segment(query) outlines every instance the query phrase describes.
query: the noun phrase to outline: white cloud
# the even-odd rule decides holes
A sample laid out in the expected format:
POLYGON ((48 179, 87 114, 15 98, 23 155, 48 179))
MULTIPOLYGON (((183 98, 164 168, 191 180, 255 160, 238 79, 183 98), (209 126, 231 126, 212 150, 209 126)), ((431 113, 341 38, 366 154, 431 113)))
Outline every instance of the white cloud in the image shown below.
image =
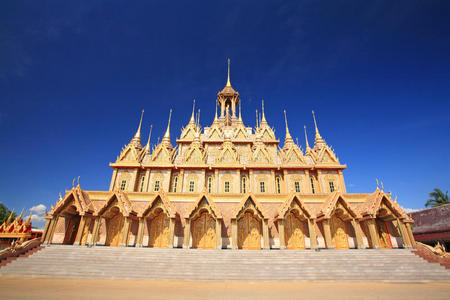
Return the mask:
POLYGON ((40 205, 33 206, 33 207, 29 209, 32 213, 37 215, 42 216, 45 214, 46 210, 46 206, 42 204, 38 204, 40 205))
POLYGON ((407 213, 411 213, 417 211, 419 211, 419 209, 406 208, 402 207, 405 212, 407 213))
POLYGON ((32 213, 31 218, 31 222, 33 227, 40 228, 42 229, 44 227, 45 223, 46 220, 42 217, 45 215, 46 211, 46 206, 42 204, 38 204, 38 205, 32 207, 28 210, 32 213))

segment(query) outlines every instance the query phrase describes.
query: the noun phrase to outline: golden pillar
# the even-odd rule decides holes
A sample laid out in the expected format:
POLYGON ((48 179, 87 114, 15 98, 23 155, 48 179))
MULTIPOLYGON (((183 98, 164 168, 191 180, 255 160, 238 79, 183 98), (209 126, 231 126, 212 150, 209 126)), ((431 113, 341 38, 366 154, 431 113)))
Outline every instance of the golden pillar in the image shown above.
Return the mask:
POLYGON ((96 245, 98 240, 99 230, 101 223, 101 217, 96 217, 94 223, 94 228, 93 233, 91 237, 90 246, 94 246, 96 245))
POLYGON ((143 237, 145 221, 144 217, 140 218, 139 217, 138 231, 137 236, 136 247, 142 247, 143 245, 143 237))
POLYGON ((416 248, 416 243, 412 232, 410 223, 405 223, 406 230, 408 234, 409 239, 411 246, 411 247, 416 248))
POLYGON ((81 239, 83 234, 84 228, 86 221, 86 219, 84 215, 80 217, 82 218, 81 219, 78 228, 77 235, 76 233, 76 238, 74 244, 75 245, 80 245, 81 243, 81 239))
POLYGON ((124 217, 125 219, 124 226, 122 234, 120 246, 122 247, 126 247, 128 243, 128 237, 130 226, 131 221, 128 217, 124 217))
POLYGON ((312 249, 316 249, 318 248, 317 241, 316 233, 315 228, 315 219, 308 219, 308 227, 310 239, 310 248, 312 249))
POLYGON ((334 247, 332 244, 331 230, 330 227, 330 220, 328 219, 324 219, 322 222, 324 231, 324 235, 326 247, 329 249, 333 249, 334 247))
POLYGON ((174 242, 174 232, 175 218, 170 218, 169 221, 169 232, 168 243, 167 248, 173 248, 174 242))
POLYGON ((188 249, 190 248, 190 219, 186 219, 185 222, 186 220, 184 232, 183 248, 188 249))
POLYGON ((362 230, 360 226, 360 224, 356 219, 352 219, 351 222, 353 228, 355 233, 357 245, 356 245, 358 249, 365 249, 362 236, 362 230))
POLYGON ((45 242, 45 239, 48 233, 49 227, 51 223, 52 219, 47 219, 46 224, 44 229, 43 234, 41 237, 41 242, 45 242))
POLYGON ((238 233, 237 223, 237 219, 233 219, 231 220, 232 226, 232 249, 236 250, 237 248, 238 250, 238 241, 237 237, 238 233))
POLYGON ((221 221, 220 219, 216 219, 216 248, 218 249, 222 249, 222 230, 221 221))
POLYGON ((114 187, 116 181, 117 175, 117 170, 115 167, 113 170, 113 174, 111 179, 109 191, 111 191, 115 188, 114 187))
POLYGON ((53 219, 53 223, 50 230, 50 234, 49 232, 47 243, 50 244, 52 243, 52 241, 54 233, 55 230, 59 219, 59 216, 55 216, 53 219))
POLYGON ((400 230, 403 242, 403 246, 406 248, 411 248, 411 246, 410 239, 403 222, 401 220, 397 219, 397 223, 400 230))
POLYGON ((366 221, 368 226, 370 238, 372 243, 372 248, 376 249, 380 248, 379 244, 378 237, 376 230, 376 221, 373 217, 373 219, 369 219, 366 221))
POLYGON ((280 243, 280 249, 286 249, 285 235, 284 226, 284 219, 279 219, 278 222, 279 239, 280 243))
POLYGON ((263 219, 263 235, 264 245, 263 249, 269 250, 270 248, 269 234, 268 219, 263 219))

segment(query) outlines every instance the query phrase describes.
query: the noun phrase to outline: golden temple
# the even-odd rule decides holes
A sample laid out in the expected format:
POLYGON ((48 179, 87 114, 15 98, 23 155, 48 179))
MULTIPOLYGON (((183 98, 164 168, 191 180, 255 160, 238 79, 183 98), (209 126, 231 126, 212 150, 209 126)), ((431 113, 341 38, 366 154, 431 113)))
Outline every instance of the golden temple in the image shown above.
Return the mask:
POLYGON ((228 60, 228 75, 226 85, 217 95, 215 116, 211 126, 203 127, 199 124, 199 112, 195 114, 195 102, 189 122, 182 130, 174 148, 171 142, 170 129, 171 109, 166 132, 156 147, 150 147, 150 134, 144 147, 141 143, 142 114, 136 134, 122 150, 114 163, 109 164, 113 169, 109 191, 88 191, 81 188, 79 183, 59 199, 48 214, 42 241, 48 243, 96 246, 173 247, 219 249, 253 249, 380 248, 415 247, 410 225, 412 221, 398 203, 380 188, 370 193, 347 193, 343 173, 346 165, 340 163, 334 151, 320 134, 314 112, 315 138, 313 148, 309 146, 305 128, 306 147, 304 152, 290 134, 285 111, 285 138, 282 148, 266 118, 263 103, 254 128, 245 125, 241 117, 239 93, 231 86, 230 67, 228 60))

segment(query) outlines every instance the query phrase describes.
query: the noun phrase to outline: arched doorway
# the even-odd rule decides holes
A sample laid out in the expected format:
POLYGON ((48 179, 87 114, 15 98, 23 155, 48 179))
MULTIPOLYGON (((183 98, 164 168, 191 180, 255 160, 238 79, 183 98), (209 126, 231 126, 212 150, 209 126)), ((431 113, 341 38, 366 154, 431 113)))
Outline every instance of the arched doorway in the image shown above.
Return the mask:
POLYGON ((112 217, 106 220, 107 235, 106 238, 105 245, 108 246, 116 247, 120 245, 121 239, 123 234, 124 224, 124 219, 123 215, 119 212, 116 212, 112 217))
POLYGON ((69 215, 65 217, 65 233, 64 237, 63 244, 67 245, 71 245, 74 244, 80 221, 80 216, 78 215, 69 215))
POLYGON ((208 213, 208 211, 204 210, 199 213, 198 217, 194 218, 191 225, 192 231, 192 248, 212 249, 216 248, 216 221, 212 215, 208 213))
POLYGON ((349 247, 348 240, 348 236, 346 228, 346 224, 342 217, 337 214, 333 214, 331 218, 331 225, 332 245, 333 243, 335 249, 348 249, 349 247))
POLYGON ((377 233, 379 244, 381 248, 392 248, 391 240, 390 239, 390 235, 387 223, 385 221, 378 219, 376 219, 376 223, 377 233))
POLYGON ((164 248, 169 245, 169 218, 164 211, 159 207, 155 212, 153 217, 147 219, 147 223, 149 238, 148 247, 164 248))
POLYGON ((256 215, 254 215, 251 211, 247 211, 242 214, 237 223, 238 231, 238 249, 261 249, 261 237, 262 229, 261 231, 262 224, 262 220, 256 215))
POLYGON ((307 227, 307 221, 296 213, 294 210, 285 217, 284 226, 286 246, 287 249, 305 249, 305 238, 309 235, 307 227))

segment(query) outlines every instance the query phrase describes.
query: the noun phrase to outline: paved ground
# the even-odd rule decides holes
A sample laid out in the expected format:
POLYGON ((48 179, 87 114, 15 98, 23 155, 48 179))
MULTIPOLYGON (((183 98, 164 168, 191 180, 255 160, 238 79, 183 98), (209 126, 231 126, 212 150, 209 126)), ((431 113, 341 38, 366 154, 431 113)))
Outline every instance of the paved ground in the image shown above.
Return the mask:
POLYGON ((104 280, 82 279, 64 279, 17 277, 1 277, 0 282, 0 298, 5 299, 141 299, 256 299, 290 299, 311 297, 329 299, 450 299, 450 283, 418 283, 414 284, 396 283, 341 283, 337 282, 329 283, 276 283, 216 282, 179 282, 135 280, 104 280))

